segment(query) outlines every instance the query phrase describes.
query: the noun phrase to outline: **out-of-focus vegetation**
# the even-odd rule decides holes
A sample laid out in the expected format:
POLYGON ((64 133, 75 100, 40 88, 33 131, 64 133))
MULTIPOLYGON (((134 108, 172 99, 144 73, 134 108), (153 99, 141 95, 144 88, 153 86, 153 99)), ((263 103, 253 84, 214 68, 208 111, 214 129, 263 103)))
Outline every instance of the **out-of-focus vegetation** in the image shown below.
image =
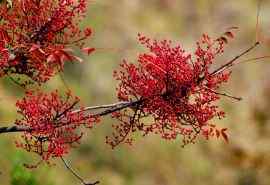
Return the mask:
MULTIPOLYGON (((214 120, 218 124, 229 128, 230 142, 227 144, 220 140, 214 140, 210 141, 200 140, 196 144, 181 148, 181 141, 167 142, 155 136, 139 137, 132 147, 126 146, 121 146, 113 150, 105 144, 105 136, 110 134, 112 120, 108 117, 96 128, 87 132, 80 147, 74 150, 68 157, 74 167, 88 180, 100 180, 103 185, 218 185, 270 185, 270 179, 270 65, 270 59, 266 59, 255 62, 244 63, 234 67, 232 78, 223 90, 237 96, 244 97, 240 103, 224 97, 221 105, 227 113, 227 117, 223 120, 214 120)), ((218 58, 218 66, 232 58, 251 45, 255 39, 255 33, 257 2, 256 0, 157 0, 90 0, 89 13, 82 25, 91 25, 94 30, 94 35, 88 44, 99 49, 89 57, 83 56, 85 61, 82 65, 75 63, 66 66, 63 76, 65 83, 81 98, 85 105, 92 105, 112 103, 116 101, 115 90, 116 83, 112 77, 112 72, 123 58, 133 62, 142 49, 136 42, 136 36, 138 32, 159 39, 170 39, 181 44, 187 51, 191 51, 202 33, 208 33, 214 37, 223 33, 230 26, 239 26, 235 39, 230 42, 223 57, 218 58)), ((15 148, 14 139, 19 138, 19 134, 0 135, 0 185, 57 185, 61 184, 70 185, 79 184, 75 178, 66 170, 61 161, 55 161, 55 166, 50 167, 43 165, 34 170, 24 169, 23 164, 37 161, 33 155, 15 148)), ((0 122, 2 126, 12 123, 16 117, 15 101, 22 95, 22 90, 7 79, 0 79, 0 122)), ((262 34, 269 40, 246 57, 250 58, 270 54, 270 1, 263 0, 260 17, 262 34)), ((46 89, 53 89, 58 88, 64 90, 65 86, 59 75, 53 79, 46 85, 46 89)))

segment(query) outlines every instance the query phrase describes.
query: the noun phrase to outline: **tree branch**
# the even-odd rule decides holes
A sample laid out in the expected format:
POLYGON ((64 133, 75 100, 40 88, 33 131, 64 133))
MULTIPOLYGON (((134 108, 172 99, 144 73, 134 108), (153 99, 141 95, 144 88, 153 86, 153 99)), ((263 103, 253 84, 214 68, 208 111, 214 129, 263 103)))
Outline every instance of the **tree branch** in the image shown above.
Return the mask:
POLYGON ((78 180, 84 185, 95 185, 101 183, 98 181, 93 182, 95 183, 86 183, 82 177, 78 174, 75 172, 75 171, 62 156, 61 159, 65 166, 78 180))
POLYGON ((12 126, 8 127, 0 127, 0 134, 5 133, 20 132, 26 131, 30 131, 30 129, 25 127, 15 126, 12 126))
MULTIPOLYGON (((74 113, 90 111, 95 110, 106 109, 92 114, 90 115, 95 116, 105 116, 114 112, 119 111, 126 108, 130 108, 143 101, 144 100, 136 100, 138 101, 126 102, 119 102, 112 104, 95 106, 87 107, 83 109, 79 109, 72 111, 74 113)), ((6 133, 23 132, 29 132, 32 130, 31 128, 18 126, 14 125, 16 126, 4 127, 0 127, 0 134, 6 133)))
MULTIPOLYGON (((83 109, 79 109, 72 111, 74 113, 90 111, 96 110, 105 109, 105 110, 95 113, 91 114, 93 116, 105 116, 112 113, 129 107, 133 107, 138 104, 143 102, 143 100, 141 99, 139 100, 138 100, 130 102, 118 102, 113 104, 94 106, 86 107, 83 109)), ((259 45, 260 44, 257 40, 252 46, 245 50, 234 58, 210 73, 210 75, 214 75, 220 72, 221 72, 227 68, 232 66, 236 60, 248 53, 259 45)), ((21 132, 28 131, 28 132, 31 131, 31 128, 27 128, 18 126, 12 126, 10 127, 0 127, 0 134, 5 133, 21 132)), ((203 77, 199 79, 198 82, 202 81, 205 78, 203 77)), ((219 94, 225 96, 232 97, 225 94, 219 94)))

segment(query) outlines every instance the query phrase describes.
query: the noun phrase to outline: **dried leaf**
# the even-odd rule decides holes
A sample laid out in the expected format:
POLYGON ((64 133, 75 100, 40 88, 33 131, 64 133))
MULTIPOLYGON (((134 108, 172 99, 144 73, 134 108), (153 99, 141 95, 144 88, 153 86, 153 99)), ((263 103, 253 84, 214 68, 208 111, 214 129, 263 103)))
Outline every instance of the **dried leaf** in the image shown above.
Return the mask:
POLYGON ((234 36, 232 32, 230 31, 228 31, 223 34, 230 38, 234 38, 234 36))
POLYGON ((227 38, 226 38, 223 36, 222 36, 219 38, 217 39, 222 42, 227 44, 228 42, 227 38))
POLYGON ((220 131, 218 130, 216 130, 216 136, 218 139, 220 135, 220 131))
POLYGON ((227 128, 223 128, 222 130, 221 128, 221 135, 226 142, 228 143, 229 142, 227 132, 226 134, 227 128))

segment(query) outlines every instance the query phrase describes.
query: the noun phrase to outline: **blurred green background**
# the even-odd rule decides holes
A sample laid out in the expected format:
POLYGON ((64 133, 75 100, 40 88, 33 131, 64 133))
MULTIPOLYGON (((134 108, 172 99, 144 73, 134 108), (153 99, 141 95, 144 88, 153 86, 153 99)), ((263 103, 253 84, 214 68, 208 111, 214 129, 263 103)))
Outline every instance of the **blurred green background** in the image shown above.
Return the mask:
MULTIPOLYGON (((230 99, 224 98, 220 106, 227 112, 227 117, 223 120, 213 120, 216 124, 229 128, 230 143, 226 144, 223 140, 200 141, 193 145, 189 145, 183 149, 180 140, 172 142, 164 141, 156 136, 150 136, 143 138, 138 137, 132 147, 123 145, 113 150, 105 144, 105 136, 111 134, 111 125, 113 121, 109 117, 104 119, 98 127, 88 131, 78 148, 73 150, 67 158, 75 169, 88 181, 100 180, 102 185, 270 185, 270 98, 270 59, 260 61, 241 64, 234 67, 234 72, 229 83, 222 87, 224 91, 243 98, 242 102, 236 102, 230 99)), ((90 25, 94 31, 93 37, 89 40, 88 45, 99 49, 89 57, 83 56, 85 62, 81 64, 75 63, 66 65, 63 76, 67 84, 82 100, 85 105, 95 105, 112 103, 117 101, 115 94, 116 81, 112 78, 112 71, 117 68, 122 59, 135 60, 138 54, 143 49, 136 43, 136 37, 139 32, 157 39, 170 39, 182 45, 187 51, 192 52, 202 33, 208 33, 214 37, 221 35, 228 28, 232 26, 239 26, 235 39, 231 40, 223 56, 216 61, 221 64, 232 58, 251 45, 255 39, 257 0, 120 0, 90 0, 88 16, 82 24, 82 26, 90 25)), ((23 163, 32 162, 36 159, 32 154, 16 149, 13 141, 21 136, 17 134, 2 134, 0 141, 0 185, 74 185, 80 183, 65 168, 60 161, 55 161, 55 166, 50 167, 43 165, 36 169, 31 170, 23 168, 23 163)), ((22 90, 7 79, 0 79, 0 127, 13 122, 16 117, 15 101, 22 96, 22 90)), ((260 19, 261 30, 264 37, 265 43, 251 53, 245 58, 248 58, 270 54, 270 4, 269 0, 263 0, 260 19)), ((56 76, 46 85, 46 89, 65 88, 60 77, 56 76)))

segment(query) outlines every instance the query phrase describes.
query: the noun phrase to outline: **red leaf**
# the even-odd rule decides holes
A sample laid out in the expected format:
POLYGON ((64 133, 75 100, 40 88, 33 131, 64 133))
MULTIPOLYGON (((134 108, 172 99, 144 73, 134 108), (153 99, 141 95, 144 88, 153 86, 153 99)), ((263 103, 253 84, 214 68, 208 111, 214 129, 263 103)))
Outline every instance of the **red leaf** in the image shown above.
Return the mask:
POLYGON ((32 46, 29 50, 29 52, 35 51, 36 50, 40 48, 40 46, 36 44, 32 44, 32 46))
POLYGON ((76 60, 81 63, 83 62, 83 58, 82 60, 81 58, 74 55, 72 56, 74 60, 76 60))
POLYGON ((50 54, 47 58, 47 62, 53 62, 59 59, 58 58, 55 54, 50 54))
POLYGON ((73 56, 68 53, 67 52, 63 50, 59 50, 58 53, 58 55, 62 63, 63 62, 68 61, 68 60, 71 61, 73 60, 73 56))
POLYGON ((38 50, 40 53, 45 54, 46 54, 45 51, 40 48, 40 45, 34 44, 32 44, 32 46, 29 50, 29 52, 32 52, 38 50))
POLYGON ((89 55, 90 54, 95 51, 95 48, 85 47, 87 48, 83 48, 82 51, 89 55))

